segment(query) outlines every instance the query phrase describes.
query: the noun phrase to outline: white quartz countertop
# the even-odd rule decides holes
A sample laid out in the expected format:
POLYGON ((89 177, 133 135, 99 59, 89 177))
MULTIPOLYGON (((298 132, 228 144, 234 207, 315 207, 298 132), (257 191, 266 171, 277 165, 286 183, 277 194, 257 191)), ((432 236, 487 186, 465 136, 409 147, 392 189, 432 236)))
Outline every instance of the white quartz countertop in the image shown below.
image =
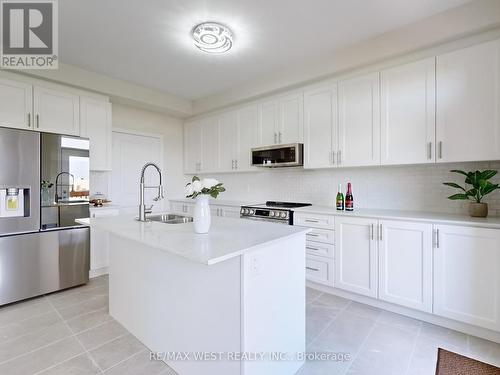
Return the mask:
POLYGON ((211 265, 240 255, 259 246, 276 242, 288 237, 306 233, 310 229, 266 222, 255 222, 249 220, 213 217, 210 232, 206 234, 194 234, 194 223, 182 224, 167 224, 159 222, 142 222, 136 221, 133 215, 123 215, 121 216, 84 219, 77 219, 77 223, 95 227, 121 237, 189 259, 196 262, 211 265))
POLYGON ((475 218, 465 215, 418 211, 395 210, 379 209, 356 209, 352 212, 344 211, 338 211, 333 207, 313 205, 294 209, 294 212, 299 213, 324 214, 329 215, 374 218, 390 220, 403 220, 429 222, 454 225, 463 225, 490 228, 496 228, 500 229, 500 217, 475 218))

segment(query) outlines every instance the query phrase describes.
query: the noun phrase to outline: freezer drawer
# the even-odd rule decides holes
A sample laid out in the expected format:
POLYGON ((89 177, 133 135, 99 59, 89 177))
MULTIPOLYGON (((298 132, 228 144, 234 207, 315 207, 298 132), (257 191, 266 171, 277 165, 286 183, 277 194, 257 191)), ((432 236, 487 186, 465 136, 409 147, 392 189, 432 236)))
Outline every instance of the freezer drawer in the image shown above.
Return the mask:
POLYGON ((0 305, 9 303, 74 286, 87 283, 89 278, 89 265, 90 231, 88 227, 80 228, 0 237, 0 305))

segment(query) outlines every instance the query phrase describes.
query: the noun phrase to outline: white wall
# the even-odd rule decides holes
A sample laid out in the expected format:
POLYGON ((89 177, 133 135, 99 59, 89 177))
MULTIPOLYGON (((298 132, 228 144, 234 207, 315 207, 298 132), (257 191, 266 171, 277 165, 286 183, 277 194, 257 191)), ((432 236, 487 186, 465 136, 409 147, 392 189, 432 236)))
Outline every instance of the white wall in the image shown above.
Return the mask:
POLYGON ((405 55, 411 60, 416 60, 433 54, 432 48, 438 45, 441 52, 446 49, 455 49, 475 43, 482 39, 493 37, 486 35, 475 35, 482 33, 488 34, 491 29, 491 35, 498 34, 498 30, 493 29, 500 27, 500 0, 476 0, 428 18, 419 21, 332 52, 329 56, 322 59, 311 60, 307 65, 298 67, 293 64, 283 67, 278 71, 273 72, 230 90, 193 101, 193 110, 194 114, 200 114, 274 93, 313 83, 326 78, 330 78, 347 73, 351 70, 358 69, 389 59, 398 58, 405 55), (447 44, 444 48, 439 44, 447 44))
MULTIPOLYGON (((462 185, 464 180, 449 172, 452 169, 476 170, 491 169, 500 170, 500 162, 482 162, 480 163, 465 163, 438 165, 375 167, 319 170, 306 170, 297 168, 275 169, 252 173, 209 175, 222 181, 228 190, 220 195, 220 199, 252 201, 256 203, 261 203, 267 200, 276 200, 300 202, 308 202, 320 205, 333 206, 338 184, 342 182, 344 189, 348 181, 353 184, 353 193, 356 206, 366 208, 381 208, 467 214, 467 203, 463 201, 449 201, 446 196, 453 194, 456 190, 442 185, 443 182, 454 181, 462 185)), ((486 201, 490 203, 490 216, 500 216, 500 191, 495 191, 486 201)), ((500 175, 493 180, 500 184, 500 175)))
MULTIPOLYGON (((182 171, 183 139, 183 134, 182 121, 164 114, 129 106, 113 103, 112 109, 113 123, 114 128, 126 129, 134 131, 159 134, 163 136, 163 147, 164 151, 163 170, 165 181, 165 193, 166 197, 177 197, 183 194, 184 178, 182 171)), ((111 172, 91 172, 91 194, 101 192, 109 196, 110 193, 109 186, 111 172)))

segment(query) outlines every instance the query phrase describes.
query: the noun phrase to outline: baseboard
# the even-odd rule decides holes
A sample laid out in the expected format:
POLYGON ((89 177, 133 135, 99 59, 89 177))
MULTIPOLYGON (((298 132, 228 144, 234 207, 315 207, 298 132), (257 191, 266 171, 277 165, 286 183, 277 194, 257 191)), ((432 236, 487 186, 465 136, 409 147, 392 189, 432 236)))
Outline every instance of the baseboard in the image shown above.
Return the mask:
POLYGON ((93 278, 98 277, 103 275, 108 274, 108 267, 102 267, 102 268, 91 270, 89 272, 89 278, 93 278))
POLYGON ((415 310, 383 301, 334 288, 309 281, 306 281, 306 285, 311 288, 327 293, 352 300, 361 303, 406 316, 420 320, 454 330, 495 342, 500 344, 500 332, 498 332, 464 323, 425 312, 415 310))

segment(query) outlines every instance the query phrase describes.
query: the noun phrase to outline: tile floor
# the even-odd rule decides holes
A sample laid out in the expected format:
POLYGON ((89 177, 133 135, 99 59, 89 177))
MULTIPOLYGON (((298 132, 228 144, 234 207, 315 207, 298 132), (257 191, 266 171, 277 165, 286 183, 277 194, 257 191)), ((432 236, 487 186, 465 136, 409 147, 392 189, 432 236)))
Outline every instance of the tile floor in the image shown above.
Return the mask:
MULTIPOLYGON (((91 280, 87 285, 0 308, 0 375, 54 374, 71 375, 103 374, 110 375, 172 375, 176 373, 163 363, 149 360, 149 350, 108 315, 108 278, 104 276, 91 280)), ((500 366, 500 345, 340 298, 308 289, 307 294, 307 352, 335 352, 350 353, 351 360, 342 362, 326 361, 308 361, 297 374, 304 375, 320 375, 350 374, 373 375, 377 374, 418 375, 434 374, 436 353, 438 346, 500 366)))
POLYGON ((500 367, 500 345, 495 343, 441 327, 365 305, 308 288, 306 295, 307 299, 306 316, 306 336, 308 352, 348 352, 351 356, 351 360, 342 362, 328 361, 307 361, 297 375, 335 375, 339 374, 354 375, 435 375, 437 347, 441 347, 500 367))

